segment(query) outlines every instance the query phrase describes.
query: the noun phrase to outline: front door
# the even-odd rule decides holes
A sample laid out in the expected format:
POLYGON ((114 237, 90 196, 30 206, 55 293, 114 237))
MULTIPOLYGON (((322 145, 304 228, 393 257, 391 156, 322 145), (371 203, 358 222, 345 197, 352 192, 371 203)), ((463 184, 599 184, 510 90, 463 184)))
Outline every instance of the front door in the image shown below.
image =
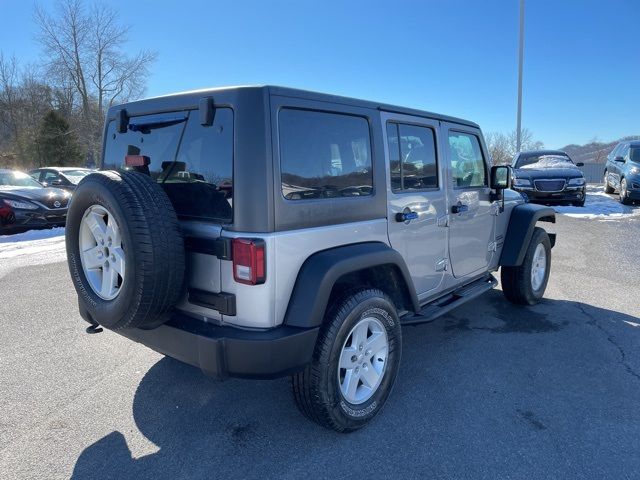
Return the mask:
POLYGON ((447 224, 446 195, 440 165, 443 160, 439 150, 439 122, 405 115, 382 113, 382 122, 386 129, 385 141, 388 203, 388 232, 391 246, 403 256, 410 273, 419 298, 424 298, 428 293, 439 286, 448 267, 448 261, 446 252, 447 234, 447 224))
MULTIPOLYGON (((614 160, 613 162, 613 170, 612 168, 613 183, 616 188, 620 188, 621 177, 622 175, 622 170, 624 166, 624 162, 618 162, 614 160)), ((629 159, 630 148, 629 144, 625 144, 620 150, 617 156, 622 157, 626 163, 629 159)))
POLYGON ((450 225, 449 240, 449 250, 453 275, 458 278, 478 274, 486 270, 493 257, 495 249, 495 221, 499 206, 490 200, 488 156, 479 129, 451 124, 445 124, 443 129, 446 136, 445 145, 448 161, 448 177, 450 225))

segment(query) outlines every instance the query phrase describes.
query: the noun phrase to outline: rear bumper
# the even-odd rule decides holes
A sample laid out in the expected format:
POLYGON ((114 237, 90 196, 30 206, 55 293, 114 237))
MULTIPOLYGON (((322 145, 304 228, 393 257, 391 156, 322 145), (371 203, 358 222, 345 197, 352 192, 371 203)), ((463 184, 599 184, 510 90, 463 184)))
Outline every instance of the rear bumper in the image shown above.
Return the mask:
POLYGON ((199 368, 206 374, 218 378, 233 377, 266 379, 281 377, 301 370, 310 362, 318 333, 318 328, 307 329, 284 326, 262 331, 251 331, 230 327, 213 325, 181 314, 174 314, 168 322, 156 328, 148 330, 136 329, 123 329, 115 332, 163 354, 199 368))

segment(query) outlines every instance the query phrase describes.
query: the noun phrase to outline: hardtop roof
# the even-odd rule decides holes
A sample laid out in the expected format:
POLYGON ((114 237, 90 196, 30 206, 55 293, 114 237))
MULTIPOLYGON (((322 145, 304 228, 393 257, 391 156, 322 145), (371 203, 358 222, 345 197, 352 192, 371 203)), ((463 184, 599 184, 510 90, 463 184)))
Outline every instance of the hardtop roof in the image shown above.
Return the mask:
POLYGON ((217 93, 247 90, 261 90, 272 95, 287 96, 295 98, 301 98, 324 102, 364 107, 378 110, 417 116, 479 128, 478 124, 467 120, 451 116, 439 114, 427 111, 366 100, 287 87, 268 85, 248 85, 246 86, 234 86, 211 88, 181 92, 149 98, 111 107, 108 115, 109 119, 115 117, 115 112, 123 108, 132 107, 137 111, 147 110, 152 111, 162 110, 166 106, 176 107, 176 100, 180 99, 180 104, 187 108, 195 108, 202 97, 213 96, 215 101, 215 94, 217 93))

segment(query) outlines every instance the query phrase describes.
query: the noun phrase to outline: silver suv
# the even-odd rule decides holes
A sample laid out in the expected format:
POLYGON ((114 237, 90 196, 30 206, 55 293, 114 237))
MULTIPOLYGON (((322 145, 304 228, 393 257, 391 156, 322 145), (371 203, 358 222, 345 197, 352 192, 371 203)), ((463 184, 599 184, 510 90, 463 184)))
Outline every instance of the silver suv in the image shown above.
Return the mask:
POLYGON ((144 100, 111 108, 105 121, 103 171, 86 176, 79 184, 68 214, 66 240, 70 273, 78 294, 80 312, 92 332, 101 331, 100 325, 164 354, 193 365, 216 377, 272 378, 291 374, 295 402, 307 417, 336 431, 351 431, 363 426, 379 412, 391 391, 400 365, 403 325, 429 322, 496 286, 492 273, 500 268, 505 296, 517 304, 533 304, 541 299, 547 284, 554 238, 536 224, 555 220, 553 208, 527 204, 510 186, 510 168, 491 165, 481 131, 476 123, 428 112, 288 88, 264 86, 213 89, 144 100))

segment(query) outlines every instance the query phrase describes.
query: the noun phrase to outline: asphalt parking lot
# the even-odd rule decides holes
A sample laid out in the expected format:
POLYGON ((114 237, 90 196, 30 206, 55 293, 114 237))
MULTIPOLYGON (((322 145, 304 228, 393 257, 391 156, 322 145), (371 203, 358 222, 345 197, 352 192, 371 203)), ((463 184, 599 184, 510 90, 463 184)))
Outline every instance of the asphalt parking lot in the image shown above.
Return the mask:
POLYGON ((640 298, 640 216, 606 221, 562 216, 550 229, 558 233, 546 301, 532 308, 517 308, 506 302, 499 289, 433 323, 404 329, 403 361, 395 390, 381 415, 369 427, 347 436, 333 433, 305 420, 294 407, 288 380, 215 382, 192 368, 162 356, 111 333, 85 335, 65 262, 51 256, 48 263, 28 263, 0 272, 0 478, 355 478, 359 479, 384 478, 638 478, 640 470, 640 298))

